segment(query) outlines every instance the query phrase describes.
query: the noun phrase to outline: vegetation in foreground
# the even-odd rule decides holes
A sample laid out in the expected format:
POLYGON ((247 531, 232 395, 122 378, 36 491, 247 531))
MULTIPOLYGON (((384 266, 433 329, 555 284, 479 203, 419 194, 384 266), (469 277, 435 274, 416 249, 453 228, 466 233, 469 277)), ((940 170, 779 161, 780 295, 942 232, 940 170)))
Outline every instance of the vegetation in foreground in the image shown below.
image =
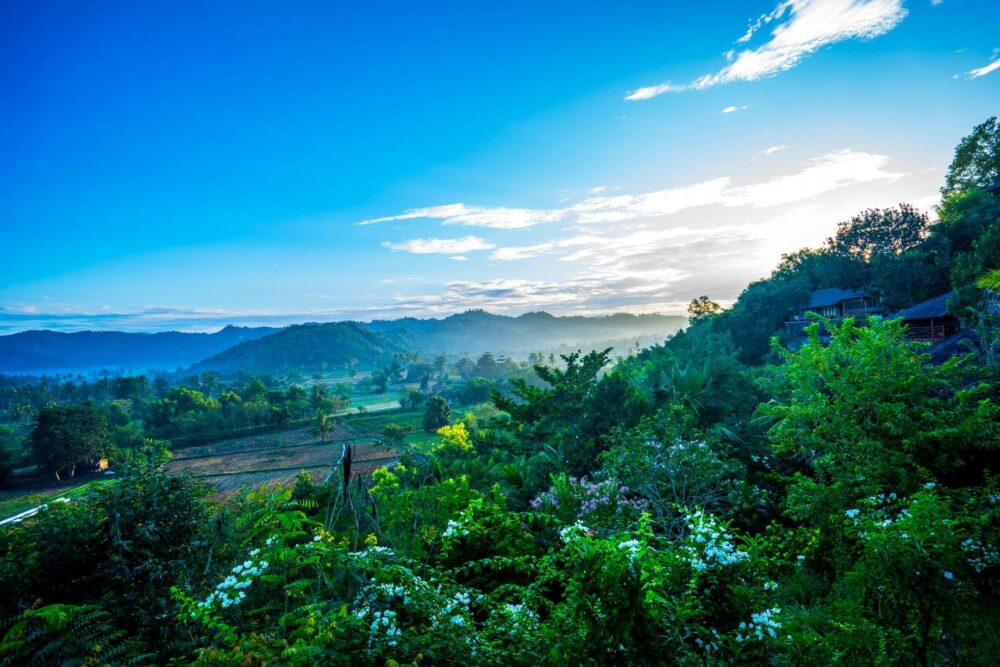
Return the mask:
MULTIPOLYGON (((722 312, 707 298, 692 303, 693 323, 684 333, 612 366, 607 352, 565 355, 558 364, 537 359, 533 375, 493 386, 489 403, 461 416, 443 396, 424 403, 423 428, 437 430, 432 446, 371 474, 316 485, 303 476, 291 487, 247 490, 223 504, 209 500, 200 486, 163 472, 154 448, 140 444, 118 478, 77 502, 60 504, 0 533, 0 587, 5 618, 0 656, 4 664, 196 663, 209 665, 324 664, 710 664, 987 665, 1000 663, 1000 490, 996 476, 1000 435, 996 323, 976 283, 999 255, 1000 206, 979 188, 996 172, 997 138, 992 136, 992 171, 968 166, 968 142, 989 142, 989 122, 963 142, 949 175, 940 222, 933 226, 909 209, 867 212, 844 225, 827 247, 789 256, 770 279, 752 285, 732 309, 722 312), (890 287, 910 270, 922 276, 925 291, 954 289, 954 307, 977 337, 970 352, 935 365, 897 320, 815 321, 793 350, 770 338, 788 295, 861 279, 908 306, 890 287)), ((182 411, 164 418, 161 428, 170 428, 182 411)), ((385 424, 386 439, 406 438, 385 424)))

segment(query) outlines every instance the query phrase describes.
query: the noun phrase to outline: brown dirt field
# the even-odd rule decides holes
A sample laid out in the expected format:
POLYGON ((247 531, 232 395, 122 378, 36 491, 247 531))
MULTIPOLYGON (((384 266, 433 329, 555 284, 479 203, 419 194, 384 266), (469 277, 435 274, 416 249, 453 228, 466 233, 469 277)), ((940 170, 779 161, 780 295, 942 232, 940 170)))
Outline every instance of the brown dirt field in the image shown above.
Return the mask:
POLYGON ((168 470, 184 470, 195 476, 290 468, 298 468, 325 465, 332 467, 339 459, 341 454, 341 445, 332 444, 316 444, 277 448, 187 459, 175 459, 166 466, 168 470))
MULTIPOLYGON (((246 487, 259 487, 274 484, 281 484, 287 486, 292 486, 300 470, 287 470, 262 473, 252 472, 199 478, 204 482, 215 488, 217 497, 224 499, 246 487)), ((306 471, 315 483, 322 483, 329 474, 329 469, 323 468, 306 471)))
MULTIPOLYGON (((220 454, 229 454, 278 447, 290 447, 316 443, 320 443, 320 438, 312 433, 312 426, 289 431, 237 438, 221 441, 205 445, 178 449, 173 452, 176 459, 181 459, 220 454)), ((336 428, 328 437, 329 442, 350 438, 356 435, 341 424, 337 424, 336 428)))
MULTIPOLYGON (((315 482, 322 482, 332 472, 340 473, 338 465, 343 447, 342 443, 315 443, 302 445, 273 445, 269 448, 250 450, 245 449, 216 455, 200 454, 196 457, 177 457, 166 465, 167 471, 188 473, 216 488, 218 496, 225 497, 246 486, 254 487, 278 483, 290 485, 301 470, 306 470, 315 482)), ((355 443, 354 473, 369 475, 376 468, 395 462, 396 452, 379 447, 369 441, 355 443)))

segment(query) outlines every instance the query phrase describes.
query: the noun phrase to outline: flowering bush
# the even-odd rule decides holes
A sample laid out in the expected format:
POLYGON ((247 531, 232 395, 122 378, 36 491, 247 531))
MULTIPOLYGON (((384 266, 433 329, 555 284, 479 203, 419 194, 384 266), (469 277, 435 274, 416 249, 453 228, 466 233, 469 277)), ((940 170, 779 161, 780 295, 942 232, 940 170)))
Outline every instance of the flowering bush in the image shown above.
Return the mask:
POLYGON ((552 476, 552 484, 549 490, 530 501, 530 508, 543 512, 549 513, 568 523, 582 521, 596 528, 608 528, 625 525, 637 520, 647 506, 644 500, 633 497, 627 487, 613 479, 594 481, 567 476, 565 473, 552 476))

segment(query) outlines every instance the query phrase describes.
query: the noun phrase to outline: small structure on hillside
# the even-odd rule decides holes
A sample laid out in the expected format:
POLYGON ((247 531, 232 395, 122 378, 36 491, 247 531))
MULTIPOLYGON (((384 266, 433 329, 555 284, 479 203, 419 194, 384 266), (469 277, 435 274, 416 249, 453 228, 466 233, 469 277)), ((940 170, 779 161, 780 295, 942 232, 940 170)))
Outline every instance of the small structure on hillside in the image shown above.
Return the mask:
POLYGON ((950 292, 909 307, 897 313, 892 317, 902 319, 908 327, 908 339, 933 343, 940 342, 950 337, 958 332, 960 328, 959 320, 948 312, 947 303, 954 293, 950 292))
POLYGON ((793 335, 801 335, 805 327, 809 324, 808 313, 815 313, 834 321, 847 317, 862 319, 874 315, 881 315, 884 311, 879 298, 863 290, 846 290, 838 288, 829 288, 811 292, 809 302, 792 310, 791 318, 784 324, 786 332, 793 335))

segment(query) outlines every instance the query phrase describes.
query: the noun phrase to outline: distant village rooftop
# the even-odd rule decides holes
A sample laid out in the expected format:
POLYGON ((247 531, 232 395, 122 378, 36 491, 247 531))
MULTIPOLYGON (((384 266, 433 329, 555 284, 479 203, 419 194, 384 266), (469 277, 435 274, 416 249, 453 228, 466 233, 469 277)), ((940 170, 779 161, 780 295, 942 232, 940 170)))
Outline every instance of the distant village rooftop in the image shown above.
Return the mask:
POLYGON ((867 292, 860 290, 846 290, 838 288, 828 288, 815 291, 811 293, 809 301, 804 308, 813 309, 835 306, 845 301, 862 298, 869 296, 867 292))
POLYGON ((953 292, 948 292, 900 311, 893 316, 907 320, 925 318, 944 318, 949 316, 947 305, 948 300, 953 296, 953 292))

